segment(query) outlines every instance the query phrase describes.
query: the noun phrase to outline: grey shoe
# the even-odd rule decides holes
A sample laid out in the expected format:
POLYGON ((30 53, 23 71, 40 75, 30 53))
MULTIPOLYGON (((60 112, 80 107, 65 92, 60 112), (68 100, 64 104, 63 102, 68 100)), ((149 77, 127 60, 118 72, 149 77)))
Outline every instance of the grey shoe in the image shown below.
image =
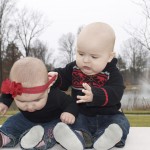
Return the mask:
POLYGON ((103 134, 97 139, 93 146, 96 150, 107 150, 115 146, 121 139, 123 132, 119 125, 115 124, 110 124, 105 130, 103 134))
POLYGON ((70 150, 82 150, 84 149, 83 145, 75 133, 75 132, 72 131, 69 126, 62 122, 58 123, 54 128, 53 133, 54 137, 58 143, 60 143, 65 149, 70 150))
POLYGON ((39 144, 42 140, 44 135, 44 128, 42 126, 38 125, 33 127, 21 138, 20 145, 21 147, 25 149, 29 149, 33 148, 39 144))

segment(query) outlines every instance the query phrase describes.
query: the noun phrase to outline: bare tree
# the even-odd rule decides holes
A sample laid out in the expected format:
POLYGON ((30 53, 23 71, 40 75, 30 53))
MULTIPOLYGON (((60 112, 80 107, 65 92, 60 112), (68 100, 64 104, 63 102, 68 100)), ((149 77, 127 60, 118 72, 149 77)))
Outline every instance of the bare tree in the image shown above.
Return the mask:
POLYGON ((138 2, 134 0, 133 2, 137 5, 142 9, 142 16, 143 20, 140 25, 138 23, 138 27, 133 26, 132 25, 130 29, 132 30, 126 29, 125 30, 134 38, 144 47, 149 50, 150 50, 150 0, 140 0, 140 3, 138 0, 138 2))
POLYGON ((75 50, 75 35, 74 37, 73 33, 70 33, 70 32, 66 34, 63 34, 60 38, 58 42, 59 44, 59 50, 66 60, 66 64, 72 62, 74 60, 75 50))
POLYGON ((47 45, 42 43, 40 40, 35 40, 37 41, 34 41, 33 45, 31 47, 29 52, 29 56, 36 57, 40 59, 46 64, 50 63, 49 62, 50 56, 51 58, 52 53, 49 52, 51 51, 48 51, 47 45))
POLYGON ((6 77, 8 78, 10 70, 15 61, 21 58, 22 54, 19 50, 16 44, 12 42, 13 43, 8 44, 7 49, 6 47, 6 51, 3 51, 4 55, 3 53, 3 70, 2 68, 3 73, 3 77, 6 78, 6 77))
POLYGON ((4 51, 4 48, 5 38, 6 40, 5 36, 7 31, 7 27, 9 23, 10 18, 10 14, 11 14, 14 8, 15 4, 15 1, 17 0, 0 0, 0 86, 3 79, 2 72, 2 51, 4 51))
POLYGON ((122 59, 121 55, 118 55, 118 61, 117 65, 120 70, 121 71, 127 70, 126 69, 126 63, 124 59, 123 61, 123 57, 122 59))
POLYGON ((133 83, 137 83, 138 80, 140 76, 143 72, 145 67, 146 67, 146 63, 148 58, 148 50, 144 48, 144 46, 135 39, 134 38, 127 40, 124 44, 122 50, 123 48, 123 57, 121 58, 125 58, 127 63, 126 62, 127 68, 129 68, 130 69, 132 76, 133 83))
POLYGON ((59 66, 63 67, 68 63, 69 63, 75 60, 75 56, 76 44, 75 46, 76 42, 76 38, 81 31, 83 27, 83 25, 79 27, 75 36, 74 34, 70 32, 66 34, 64 34, 60 37, 58 41, 59 47, 58 52, 59 50, 59 56, 63 59, 60 59, 59 63, 58 60, 58 56, 56 57, 54 57, 53 62, 54 65, 55 63, 55 67, 61 67, 59 66))
POLYGON ((16 29, 19 41, 20 41, 25 51, 25 55, 28 56, 29 56, 30 51, 32 42, 39 36, 46 27, 49 24, 45 24, 44 17, 43 15, 38 12, 35 11, 34 13, 32 10, 32 12, 24 8, 18 15, 18 18, 16 20, 16 29))

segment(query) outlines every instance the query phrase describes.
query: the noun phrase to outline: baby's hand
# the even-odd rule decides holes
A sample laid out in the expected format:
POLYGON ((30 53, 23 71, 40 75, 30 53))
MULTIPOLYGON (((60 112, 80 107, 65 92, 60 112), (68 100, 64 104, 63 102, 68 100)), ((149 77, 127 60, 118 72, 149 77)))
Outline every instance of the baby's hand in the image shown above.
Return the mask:
POLYGON ((73 124, 75 121, 75 116, 72 114, 67 112, 63 112, 60 117, 60 120, 64 123, 69 124, 73 124))
POLYGON ((77 103, 81 103, 92 102, 93 98, 93 94, 91 88, 87 83, 84 83, 82 84, 84 88, 82 91, 85 95, 83 96, 79 96, 78 94, 77 98, 77 100, 78 98, 77 103))
POLYGON ((8 106, 4 105, 6 104, 0 103, 0 113, 3 115, 5 115, 8 109, 8 106))
POLYGON ((52 86, 55 82, 57 80, 58 74, 57 72, 48 72, 48 76, 50 80, 52 78, 50 77, 56 76, 56 77, 55 81, 52 82, 50 86, 52 86))

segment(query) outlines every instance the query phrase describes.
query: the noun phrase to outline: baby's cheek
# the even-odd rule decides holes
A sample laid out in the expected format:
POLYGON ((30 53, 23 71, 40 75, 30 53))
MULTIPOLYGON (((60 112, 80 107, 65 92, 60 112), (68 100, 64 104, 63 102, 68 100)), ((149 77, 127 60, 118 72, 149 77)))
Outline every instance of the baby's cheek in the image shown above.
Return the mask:
POLYGON ((15 103, 18 108, 19 106, 19 105, 16 101, 15 103))
POLYGON ((21 104, 16 103, 16 105, 19 109, 24 110, 25 108, 26 107, 21 104))
POLYGON ((45 108, 46 102, 44 101, 41 102, 36 104, 36 106, 38 110, 43 108, 44 106, 45 108))

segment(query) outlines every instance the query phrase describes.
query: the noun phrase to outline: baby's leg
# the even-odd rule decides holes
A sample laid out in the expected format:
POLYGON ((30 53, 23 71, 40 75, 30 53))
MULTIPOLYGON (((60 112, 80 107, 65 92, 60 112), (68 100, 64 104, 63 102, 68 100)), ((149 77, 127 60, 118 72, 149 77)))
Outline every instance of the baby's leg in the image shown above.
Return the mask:
POLYGON ((0 128, 0 146, 3 147, 15 147, 17 143, 18 144, 20 136, 23 132, 30 128, 31 128, 32 124, 33 123, 31 123, 25 118, 24 117, 21 113, 18 113, 8 118, 0 128))
POLYGON ((33 126, 30 130, 28 130, 24 133, 23 134, 21 137, 20 143, 20 147, 24 148, 25 149, 39 149, 46 150, 53 147, 56 143, 56 139, 55 141, 53 134, 53 130, 54 126, 58 123, 58 120, 56 120, 40 125, 33 126))

